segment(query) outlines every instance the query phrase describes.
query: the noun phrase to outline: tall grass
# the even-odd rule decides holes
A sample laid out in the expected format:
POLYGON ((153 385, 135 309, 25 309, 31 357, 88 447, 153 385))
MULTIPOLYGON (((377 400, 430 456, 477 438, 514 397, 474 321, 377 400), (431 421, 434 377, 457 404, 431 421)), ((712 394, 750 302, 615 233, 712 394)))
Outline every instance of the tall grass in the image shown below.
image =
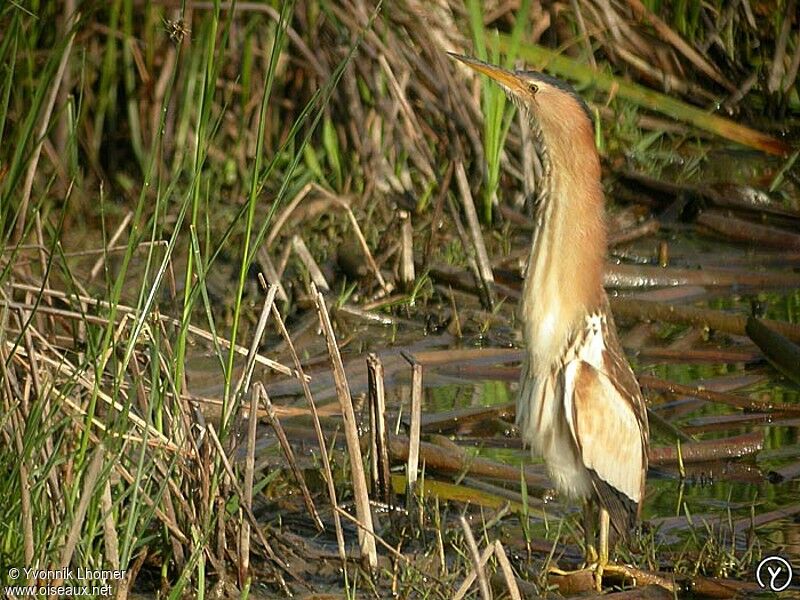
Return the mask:
MULTIPOLYGON (((158 555, 170 597, 179 597, 189 588, 201 599, 209 590, 209 573, 223 577, 229 558, 219 552, 247 519, 229 466, 232 424, 240 417, 245 390, 235 386, 248 273, 274 213, 299 184, 313 178, 301 162, 342 73, 362 38, 352 40, 343 59, 281 135, 275 127, 285 115, 274 99, 293 3, 284 3, 276 20, 259 13, 248 16, 248 48, 242 50, 230 40, 232 23, 243 18, 218 3, 195 18, 185 40, 169 38, 183 14, 126 0, 119 0, 85 14, 59 16, 46 9, 35 16, 7 3, 0 11, 0 142, 0 364, 2 448, 0 452, 0 565, 54 567, 74 565, 126 571, 128 586, 147 558, 158 555), (220 418, 210 434, 198 409, 186 400, 186 364, 191 330, 198 317, 205 317, 225 390, 220 418), (210 157, 212 151, 231 143, 224 122, 243 107, 219 86, 221 72, 232 65, 242 65, 243 99, 259 97, 256 115, 241 121, 241 135, 253 141, 253 152, 232 183, 229 162, 210 157), (208 279, 221 255, 238 257, 229 326, 219 326, 208 279), (71 234, 91 229, 90 221, 100 224, 100 249, 102 285, 88 282, 85 265, 63 253, 71 234), (179 299, 170 300, 167 285, 177 261, 185 264, 179 299), (63 154, 50 152, 48 137, 66 116, 63 154), (76 84, 63 103, 53 103, 65 70, 76 84), (71 40, 96 29, 104 34, 92 47, 78 49, 71 40), (232 186, 245 191, 245 202, 228 206, 219 193, 232 186), (251 49, 256 40, 268 50, 266 64, 253 61, 251 49), (113 254, 111 238, 121 221, 130 223, 113 254), (60 322, 37 311, 57 305, 64 311, 60 322), (169 309, 177 304, 178 320, 163 317, 169 309), (142 77, 154 83, 149 97, 143 90, 142 77), (112 165, 110 153, 124 162, 112 165), (219 447, 208 437, 218 435, 219 447)), ((287 577, 274 562, 267 570, 278 584, 287 577)), ((0 575, 2 584, 25 584, 24 577, 11 581, 7 568, 0 575)), ((250 574, 244 571, 240 585, 247 590, 250 574)))
MULTIPOLYGON (((486 222, 492 222, 492 207, 496 205, 501 169, 501 153, 514 113, 514 106, 507 102, 506 95, 500 87, 489 82, 487 76, 481 76, 483 80, 482 93, 482 107, 484 118, 484 146, 487 164, 483 193, 483 217, 486 222)), ((520 41, 528 26, 528 16, 530 12, 530 0, 522 0, 510 36, 510 40, 502 60, 496 32, 488 34, 484 26, 482 4, 479 0, 468 0, 467 4, 475 51, 479 59, 502 66, 507 69, 513 69, 520 41)))

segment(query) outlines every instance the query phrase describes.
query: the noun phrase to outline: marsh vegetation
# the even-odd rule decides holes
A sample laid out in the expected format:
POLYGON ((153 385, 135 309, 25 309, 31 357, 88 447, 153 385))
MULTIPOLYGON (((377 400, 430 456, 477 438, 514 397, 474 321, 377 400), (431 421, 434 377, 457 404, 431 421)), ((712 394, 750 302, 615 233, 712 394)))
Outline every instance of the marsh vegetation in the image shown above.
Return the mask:
POLYGON ((521 447, 513 422, 520 354, 516 306, 533 224, 530 204, 541 176, 533 143, 514 105, 447 57, 450 50, 511 67, 524 64, 571 82, 590 105, 603 163, 610 239, 606 284, 625 348, 649 402, 653 446, 642 527, 614 555, 630 572, 605 582, 609 598, 750 597, 760 592, 754 568, 766 556, 800 557, 800 391, 800 201, 797 159, 800 45, 796 2, 604 0, 251 2, 69 1, 0 4, 0 583, 35 584, 9 575, 11 567, 123 571, 115 596, 340 598, 571 597, 592 587, 584 576, 547 577, 547 567, 577 568, 583 552, 578 508, 552 494, 544 466, 521 447))

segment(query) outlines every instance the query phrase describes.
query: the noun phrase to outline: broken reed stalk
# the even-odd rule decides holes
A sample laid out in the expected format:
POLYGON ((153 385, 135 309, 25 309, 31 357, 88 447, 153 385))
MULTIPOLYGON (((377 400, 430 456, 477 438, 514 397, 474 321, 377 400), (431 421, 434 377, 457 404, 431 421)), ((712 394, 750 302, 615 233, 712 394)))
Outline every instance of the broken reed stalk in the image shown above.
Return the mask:
POLYGON ((270 256, 266 246, 262 246, 257 252, 256 256, 256 260, 263 273, 265 278, 269 285, 278 287, 277 298, 282 302, 288 302, 288 297, 282 284, 275 265, 270 256))
POLYGON ((304 241, 299 235, 295 234, 292 238, 292 247, 294 251, 307 270, 312 281, 316 287, 329 292, 330 288, 318 264, 312 255, 304 241))
POLYGON ((413 245, 413 227, 409 211, 400 210, 397 215, 401 222, 400 278, 403 285, 407 288, 413 285, 415 278, 415 271, 413 245))
POLYGON ((320 532, 324 531, 324 525, 315 506, 310 492, 305 481, 303 474, 298 465, 293 451, 285 432, 280 422, 266 390, 259 381, 256 385, 258 386, 259 395, 265 406, 270 423, 277 436, 278 440, 291 469, 296 481, 300 487, 305 505, 317 528, 320 532))
MULTIPOLYGON (((794 285, 800 286, 800 275, 786 272, 771 271, 757 272, 745 269, 738 269, 705 267, 701 270, 690 268, 619 264, 612 260, 607 262, 604 271, 604 285, 608 287, 639 288, 647 288, 661 286, 685 286, 689 285, 708 286, 722 286, 787 287, 794 285)), ((659 257, 660 261, 665 258, 668 262, 668 257, 659 257)))
POLYGON ((392 506, 392 488, 390 478, 390 468, 387 431, 385 417, 386 408, 383 364, 375 353, 370 353, 367 358, 369 399, 371 423, 370 431, 371 449, 371 475, 373 496, 388 505, 392 506))
POLYGON ((497 558, 499 564, 509 592, 509 594, 512 600, 522 600, 515 576, 509 560, 500 540, 495 540, 494 545, 494 553, 497 558))
POLYGON ((462 161, 457 161, 455 169, 456 180, 462 202, 474 248, 481 283, 484 290, 489 310, 494 306, 494 300, 492 290, 494 282, 494 277, 479 222, 472 195, 462 161))
POLYGON ((412 367, 412 388, 410 413, 409 444, 407 462, 407 505, 414 494, 418 476, 420 449, 422 388, 422 365, 415 358, 402 350, 401 354, 412 367))
POLYGON ((488 595, 488 588, 483 571, 484 568, 493 554, 495 549, 493 545, 488 545, 478 557, 477 552, 477 546, 466 519, 461 515, 460 519, 470 551, 470 555, 473 560, 473 566, 461 585, 453 596, 453 600, 462 600, 476 579, 483 576, 483 585, 481 585, 481 591, 482 595, 485 600, 490 600, 492 596, 488 595), (472 544, 468 541, 471 537, 472 544), (485 588, 487 593, 483 593, 485 588))
MULTIPOLYGON (((243 372, 234 389, 234 398, 240 394, 247 395, 249 391, 258 351, 278 288, 277 286, 269 286, 254 334, 252 338, 243 372)), ((223 415, 222 423, 229 423, 230 414, 223 415)), ((231 403, 229 414, 233 410, 235 403, 231 403)))
MULTIPOLYGON (((458 517, 459 519, 473 565, 473 569, 476 575, 483 600, 492 600, 488 582, 484 569, 486 561, 483 561, 479 553, 478 547, 470 526, 463 514, 458 517)), ((494 551, 494 546, 490 545, 486 547, 489 552, 489 557, 494 551)))
POLYGON ((373 570, 377 568, 377 553, 373 535, 374 531, 358 431, 354 409, 341 357, 324 298, 321 292, 312 283, 312 294, 316 304, 317 310, 332 366, 334 381, 341 408, 346 442, 351 465, 354 501, 358 520, 364 525, 367 534, 359 528, 358 535, 363 565, 373 570))
POLYGON ((273 305, 273 314, 281 335, 286 343, 293 361, 295 369, 295 375, 300 382, 303 393, 310 409, 316 437, 320 450, 320 459, 322 463, 325 481, 331 504, 339 556, 344 566, 347 560, 343 529, 342 527, 335 487, 335 483, 331 467, 325 439, 322 429, 316 405, 300 360, 288 331, 277 307, 273 305))

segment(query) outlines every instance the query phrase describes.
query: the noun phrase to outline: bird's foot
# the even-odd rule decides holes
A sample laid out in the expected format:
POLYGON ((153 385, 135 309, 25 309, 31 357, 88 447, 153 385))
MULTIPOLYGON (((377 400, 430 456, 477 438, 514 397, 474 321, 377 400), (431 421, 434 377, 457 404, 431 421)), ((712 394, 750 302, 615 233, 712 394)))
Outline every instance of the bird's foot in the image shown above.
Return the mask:
POLYGON ((566 570, 553 566, 548 567, 547 574, 550 582, 558 586, 561 593, 570 594, 584 592, 591 590, 602 591, 603 575, 609 569, 613 569, 613 565, 599 561, 595 555, 593 560, 585 562, 580 568, 573 570, 566 570))
POLYGON ((596 549, 593 545, 586 545, 586 551, 584 561, 582 568, 587 569, 599 561, 599 556, 596 549))
POLYGON ((602 592, 603 575, 608 563, 607 561, 598 560, 595 564, 593 569, 595 588, 597 592, 602 592))
POLYGON ((598 592, 602 591, 603 578, 606 573, 616 573, 621 568, 616 564, 598 560, 596 555, 590 560, 588 556, 586 561, 580 569, 570 570, 565 570, 554 566, 550 566, 547 571, 548 576, 554 576, 560 581, 556 584, 562 587, 562 582, 569 589, 573 591, 587 591, 592 588, 598 592))
POLYGON ((624 565, 611 562, 607 560, 598 559, 593 563, 587 566, 586 569, 592 572, 595 586, 595 591, 602 592, 603 579, 606 574, 613 579, 622 579, 632 581, 634 586, 636 585, 636 579, 631 573, 630 569, 624 565))

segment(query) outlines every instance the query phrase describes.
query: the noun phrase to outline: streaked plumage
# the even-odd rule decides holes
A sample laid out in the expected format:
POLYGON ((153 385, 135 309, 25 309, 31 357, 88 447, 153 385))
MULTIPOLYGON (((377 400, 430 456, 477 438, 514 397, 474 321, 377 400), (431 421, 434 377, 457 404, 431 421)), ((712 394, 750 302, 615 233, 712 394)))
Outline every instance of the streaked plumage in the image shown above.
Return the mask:
MULTIPOLYGON (((649 437, 645 404, 637 382, 621 348, 602 281, 606 249, 604 205, 599 158, 594 143, 593 129, 588 110, 570 86, 537 72, 509 72, 473 59, 455 56, 462 62, 497 81, 527 117, 536 141, 544 175, 535 202, 536 225, 526 275, 521 312, 527 355, 523 370, 517 415, 522 435, 536 454, 543 456, 557 489, 575 499, 595 501, 607 514, 615 530, 624 537, 638 516, 644 493, 649 437)), ((606 543, 601 525, 601 557, 606 543)))
POLYGON ((518 419, 523 437, 538 455, 543 456, 556 488, 574 499, 596 499, 609 513, 611 523, 619 534, 625 535, 633 525, 643 496, 647 461, 648 430, 645 409, 637 383, 620 348, 606 298, 594 313, 586 316, 582 327, 572 333, 560 358, 544 370, 531 368, 530 357, 523 372, 518 407, 518 419))

